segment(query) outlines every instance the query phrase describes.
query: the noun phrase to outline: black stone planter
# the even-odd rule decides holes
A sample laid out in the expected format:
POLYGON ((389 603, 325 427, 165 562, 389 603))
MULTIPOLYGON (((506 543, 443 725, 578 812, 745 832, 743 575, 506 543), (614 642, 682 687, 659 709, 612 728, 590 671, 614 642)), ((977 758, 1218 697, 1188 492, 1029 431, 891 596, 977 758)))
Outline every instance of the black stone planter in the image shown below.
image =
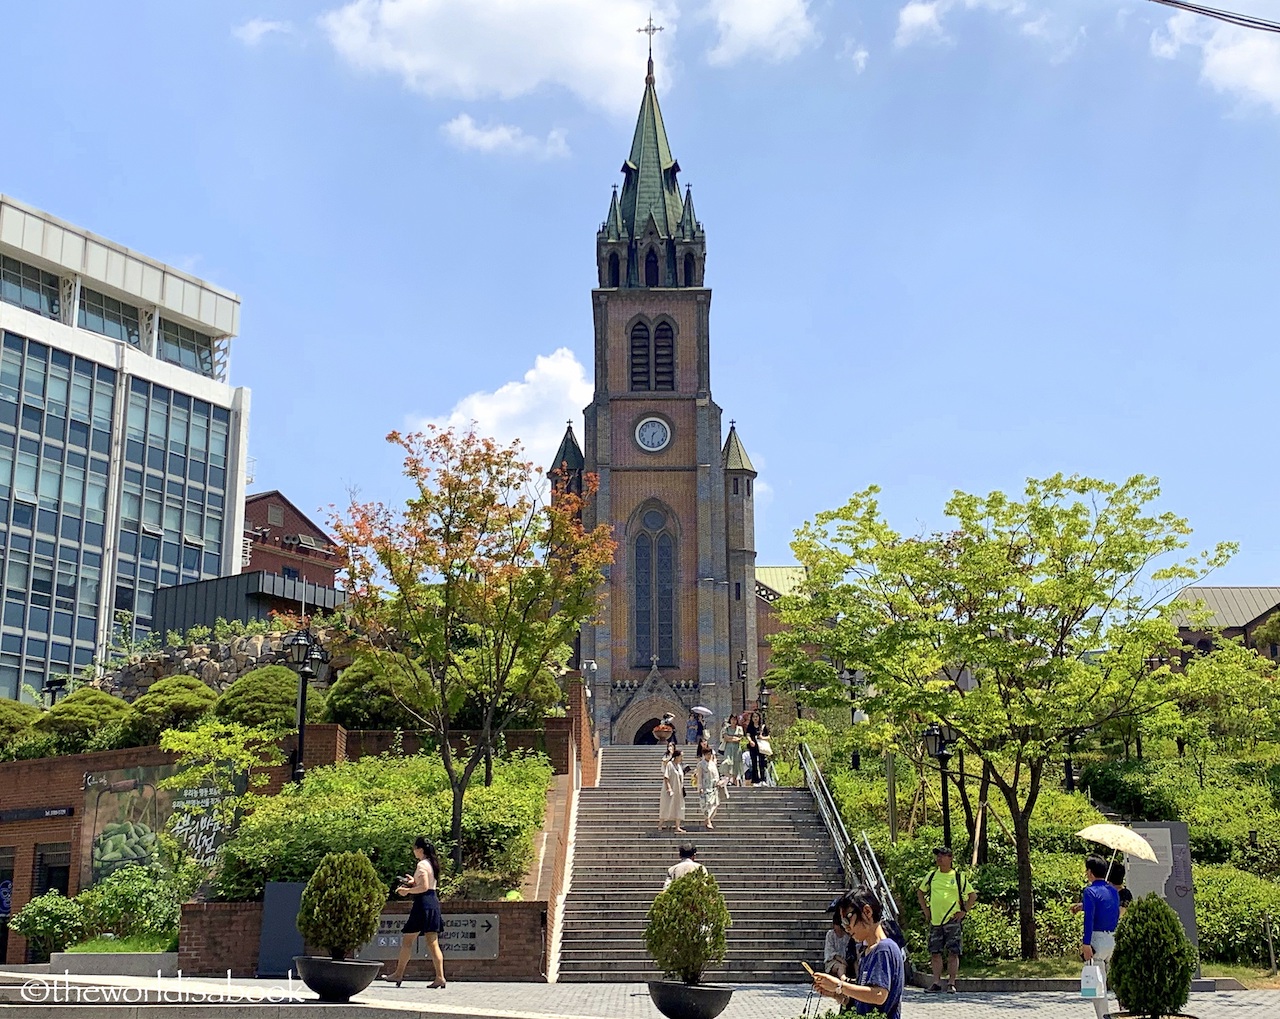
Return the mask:
POLYGON ((319 996, 320 1001, 330 1003, 347 1003, 351 997, 368 987, 382 970, 384 964, 380 961, 340 960, 310 956, 295 956, 293 962, 302 981, 319 996))
MULTIPOLYGON (((1106 1019, 1148 1019, 1147 1013, 1134 1012, 1128 1011, 1119 1011, 1112 1013, 1106 1013, 1106 1019)), ((1165 1013, 1160 1015, 1160 1019, 1199 1019, 1186 1013, 1165 1013)))
POLYGON ((727 1006, 734 991, 731 986, 700 984, 695 985, 669 981, 649 981, 648 987, 651 998, 656 1008, 669 1019, 715 1019, 727 1006))

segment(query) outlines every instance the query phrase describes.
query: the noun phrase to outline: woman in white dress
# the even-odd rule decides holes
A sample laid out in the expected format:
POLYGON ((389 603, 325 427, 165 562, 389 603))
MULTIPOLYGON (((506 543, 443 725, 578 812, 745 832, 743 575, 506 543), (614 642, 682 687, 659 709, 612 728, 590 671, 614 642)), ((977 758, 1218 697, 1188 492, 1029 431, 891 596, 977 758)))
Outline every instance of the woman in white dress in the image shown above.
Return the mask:
POLYGON ((669 759, 664 759, 662 772, 663 778, 663 787, 660 803, 658 828, 660 832, 664 830, 667 823, 671 823, 675 833, 683 833, 684 805, 683 771, 681 766, 682 752, 677 747, 669 759))
POLYGON ((724 776, 730 784, 741 786, 745 774, 742 756, 742 745, 743 729, 732 716, 724 722, 720 749, 724 756, 724 776))
POLYGON ((704 813, 707 830, 714 830, 713 818, 720 804, 719 796, 721 784, 714 753, 710 747, 705 747, 696 768, 696 775, 701 807, 704 813))

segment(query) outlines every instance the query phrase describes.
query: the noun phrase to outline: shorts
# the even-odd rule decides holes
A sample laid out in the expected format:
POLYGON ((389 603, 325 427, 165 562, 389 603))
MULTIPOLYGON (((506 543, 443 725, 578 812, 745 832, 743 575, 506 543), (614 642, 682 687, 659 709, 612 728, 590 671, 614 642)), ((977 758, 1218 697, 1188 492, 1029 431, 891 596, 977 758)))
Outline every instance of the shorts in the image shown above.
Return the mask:
POLYGON ((959 921, 931 927, 928 939, 928 949, 931 954, 950 954, 959 957, 962 953, 962 925, 959 921))

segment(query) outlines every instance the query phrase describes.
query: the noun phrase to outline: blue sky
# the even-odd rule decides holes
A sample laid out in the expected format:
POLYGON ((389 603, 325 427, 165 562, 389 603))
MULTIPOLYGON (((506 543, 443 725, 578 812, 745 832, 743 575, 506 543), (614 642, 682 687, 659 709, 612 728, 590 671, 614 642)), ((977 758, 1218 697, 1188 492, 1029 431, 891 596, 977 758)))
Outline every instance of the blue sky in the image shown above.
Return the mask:
MULTIPOLYGON (((883 486, 885 511, 900 529, 934 528, 951 490, 1019 489, 1025 477, 1075 471, 1117 480, 1137 471, 1162 478, 1165 507, 1190 518, 1198 545, 1236 539, 1242 552, 1217 583, 1280 583, 1272 445, 1280 316, 1280 37, 1252 34, 1138 0, 672 0, 655 3, 659 92, 670 137, 708 233, 714 396, 738 427, 764 482, 756 529, 761 564, 789 562, 788 539, 800 522, 872 482, 883 486)), ((260 488, 279 488, 308 511, 360 495, 399 499, 398 463, 382 435, 422 420, 472 420, 548 459, 566 420, 589 400, 594 237, 632 133, 644 76, 644 0, 67 1, 9 15, 0 44, 10 110, 0 190, 241 294, 242 336, 233 344, 232 381, 253 388, 251 442, 260 488)), ((1234 0, 1234 9, 1274 17, 1275 2, 1234 0)))

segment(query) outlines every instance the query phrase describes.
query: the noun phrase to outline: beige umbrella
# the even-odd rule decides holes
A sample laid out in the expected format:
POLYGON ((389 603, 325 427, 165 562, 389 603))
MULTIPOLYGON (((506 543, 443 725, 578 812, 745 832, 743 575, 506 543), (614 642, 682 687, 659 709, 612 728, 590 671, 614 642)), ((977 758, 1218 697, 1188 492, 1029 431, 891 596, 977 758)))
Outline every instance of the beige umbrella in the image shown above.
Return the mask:
POLYGON ((1128 828, 1118 824, 1105 823, 1092 825, 1076 833, 1080 837, 1088 841, 1092 841, 1139 859, 1153 862, 1157 861, 1156 854, 1145 838, 1128 828))

